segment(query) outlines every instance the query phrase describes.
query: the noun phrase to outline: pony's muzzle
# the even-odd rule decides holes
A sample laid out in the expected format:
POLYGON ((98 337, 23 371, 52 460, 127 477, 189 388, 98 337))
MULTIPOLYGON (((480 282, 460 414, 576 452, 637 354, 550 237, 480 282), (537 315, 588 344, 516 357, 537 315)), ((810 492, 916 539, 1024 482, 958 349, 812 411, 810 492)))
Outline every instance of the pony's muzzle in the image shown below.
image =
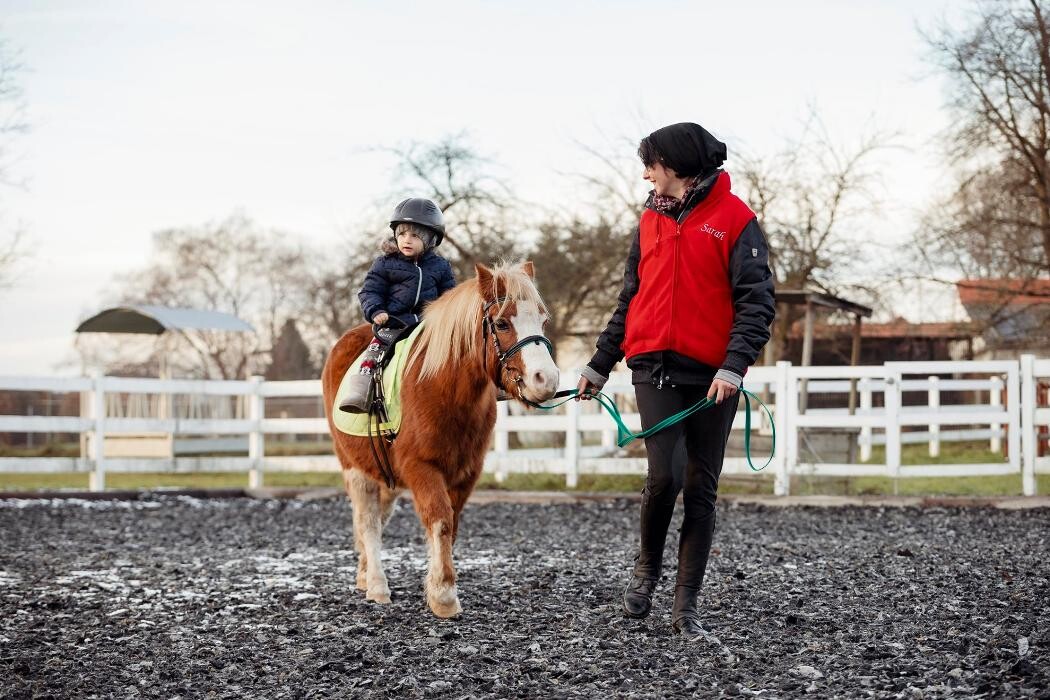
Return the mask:
POLYGON ((529 395, 530 400, 538 402, 548 400, 556 393, 560 378, 560 373, 556 365, 549 368, 536 370, 526 375, 525 382, 525 393, 529 395))

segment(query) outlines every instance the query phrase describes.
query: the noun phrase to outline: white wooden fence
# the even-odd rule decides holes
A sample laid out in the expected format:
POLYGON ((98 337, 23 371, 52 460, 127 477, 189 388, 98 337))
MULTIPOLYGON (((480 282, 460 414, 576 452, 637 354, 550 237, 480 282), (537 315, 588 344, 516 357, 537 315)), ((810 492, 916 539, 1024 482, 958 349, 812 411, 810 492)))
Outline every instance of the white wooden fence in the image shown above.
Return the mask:
MULTIPOLYGON (((768 470, 773 476, 775 494, 788 495, 791 475, 916 477, 927 476, 1019 475, 1022 494, 1035 495, 1035 473, 1050 473, 1050 456, 1038 457, 1039 443, 1050 429, 1050 407, 1037 405, 1038 385, 1050 383, 1050 361, 1024 355, 1020 361, 953 362, 890 362, 880 366, 797 367, 785 362, 749 370, 744 388, 769 397, 774 426, 756 406, 752 419, 758 442, 756 464, 765 461, 772 427, 776 429, 777 452, 768 470), (988 439, 990 453, 1006 452, 1001 460, 980 464, 938 464, 937 459, 943 442, 988 439), (857 462, 819 452, 812 442, 821 435, 856 443, 857 462), (928 442, 930 464, 901 465, 902 444, 928 442), (844 404, 853 383, 860 397, 852 413, 844 404), (884 463, 871 463, 872 446, 884 445, 884 463), (947 392, 969 398, 965 403, 946 403, 941 400, 947 392), (803 382, 809 394, 808 409, 800 410, 800 386, 803 382), (903 399, 918 394, 921 401, 903 399)), ((326 434, 325 418, 265 418, 265 401, 277 397, 319 397, 320 381, 211 381, 140 379, 98 376, 76 378, 0 377, 0 391, 81 392, 82 416, 0 416, 0 433, 76 433, 86 436, 87 455, 80 458, 0 458, 0 472, 90 472, 90 489, 104 490, 106 472, 150 472, 247 471, 249 487, 262 486, 264 471, 338 470, 334 456, 266 456, 264 436, 282 434, 326 434), (144 434, 248 436, 248 457, 113 458, 105 455, 105 438, 144 434), (239 397, 245 404, 232 418, 114 417, 112 395, 183 395, 195 397, 239 397)), ((493 446, 486 459, 486 470, 500 479, 510 473, 537 472, 565 475, 567 487, 575 487, 580 474, 644 474, 645 460, 616 449, 614 424, 594 402, 570 402, 553 413, 533 411, 513 416, 509 405, 500 402, 493 446), (556 435, 565 446, 510 449, 512 432, 524 443, 542 433, 549 444, 556 435)), ((623 408, 634 394, 627 374, 615 374, 605 388, 623 408)), ((751 473, 744 457, 727 457, 723 474, 751 473)), ((641 426, 638 414, 624 410, 624 421, 636 432, 641 426)), ((578 373, 563 371, 563 388, 574 386, 578 373)), ((733 429, 743 429, 743 401, 733 429)))

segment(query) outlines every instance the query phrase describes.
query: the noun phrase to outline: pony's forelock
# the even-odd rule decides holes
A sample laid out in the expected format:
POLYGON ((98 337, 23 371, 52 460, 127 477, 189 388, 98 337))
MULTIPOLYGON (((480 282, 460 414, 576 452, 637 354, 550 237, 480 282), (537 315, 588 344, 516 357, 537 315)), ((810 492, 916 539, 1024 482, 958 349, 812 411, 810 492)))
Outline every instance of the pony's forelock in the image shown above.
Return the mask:
POLYGON ((458 285, 427 306, 423 313, 424 326, 409 359, 409 367, 421 356, 420 379, 436 376, 443 367, 477 355, 485 350, 479 344, 485 293, 500 293, 499 315, 503 314, 510 303, 518 301, 533 301, 542 309, 544 305, 535 284, 518 264, 501 263, 492 269, 492 283, 495 290, 481 290, 478 278, 473 278, 458 285))

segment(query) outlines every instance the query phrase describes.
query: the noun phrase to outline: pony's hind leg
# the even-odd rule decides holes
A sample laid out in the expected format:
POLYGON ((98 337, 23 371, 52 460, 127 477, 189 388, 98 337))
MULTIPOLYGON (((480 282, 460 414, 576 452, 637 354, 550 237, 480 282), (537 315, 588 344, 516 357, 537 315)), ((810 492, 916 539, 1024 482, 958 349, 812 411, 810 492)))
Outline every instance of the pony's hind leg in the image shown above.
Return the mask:
POLYGON ((366 591, 366 598, 379 603, 390 603, 390 592, 385 574, 383 570, 380 555, 382 544, 383 514, 380 499, 380 486, 357 469, 344 470, 344 482, 352 503, 355 540, 359 555, 357 582, 357 587, 366 591))
POLYGON ((456 574, 452 558, 453 535, 455 526, 455 518, 450 498, 442 475, 427 465, 421 465, 405 476, 413 492, 413 498, 418 515, 428 538, 428 569, 425 581, 425 588, 428 605, 436 616, 442 618, 454 617, 462 612, 456 585, 456 574))

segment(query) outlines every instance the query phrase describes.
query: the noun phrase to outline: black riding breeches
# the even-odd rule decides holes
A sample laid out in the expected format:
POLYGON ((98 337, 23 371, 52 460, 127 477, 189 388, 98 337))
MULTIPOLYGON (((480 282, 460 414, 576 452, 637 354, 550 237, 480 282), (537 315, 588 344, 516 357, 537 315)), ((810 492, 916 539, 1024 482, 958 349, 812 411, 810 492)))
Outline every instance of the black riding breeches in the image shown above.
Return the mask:
MULTIPOLYGON (((648 462, 648 471, 641 507, 641 545, 636 567, 636 575, 659 577, 665 539, 678 494, 682 491, 685 510, 679 549, 679 584, 698 587, 702 581, 714 528, 717 488, 726 446, 739 400, 739 392, 721 403, 699 411, 645 439, 648 462)), ((665 384, 662 389, 650 384, 636 384, 635 389, 643 430, 648 428, 704 399, 709 389, 708 385, 673 386, 665 384)))

